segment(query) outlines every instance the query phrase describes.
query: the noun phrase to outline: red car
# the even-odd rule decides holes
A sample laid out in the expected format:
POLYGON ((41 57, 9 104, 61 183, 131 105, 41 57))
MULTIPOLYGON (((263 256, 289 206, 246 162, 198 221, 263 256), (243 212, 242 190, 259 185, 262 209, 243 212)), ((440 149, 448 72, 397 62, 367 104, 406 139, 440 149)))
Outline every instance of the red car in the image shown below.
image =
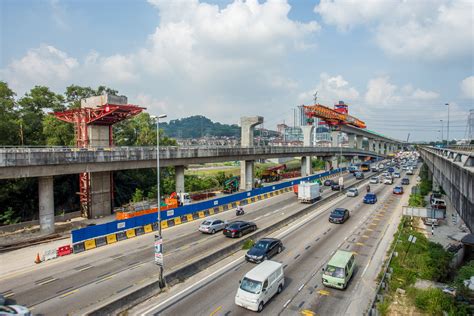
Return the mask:
POLYGON ((396 186, 393 190, 393 194, 395 194, 400 195, 404 193, 403 187, 401 186, 396 186))

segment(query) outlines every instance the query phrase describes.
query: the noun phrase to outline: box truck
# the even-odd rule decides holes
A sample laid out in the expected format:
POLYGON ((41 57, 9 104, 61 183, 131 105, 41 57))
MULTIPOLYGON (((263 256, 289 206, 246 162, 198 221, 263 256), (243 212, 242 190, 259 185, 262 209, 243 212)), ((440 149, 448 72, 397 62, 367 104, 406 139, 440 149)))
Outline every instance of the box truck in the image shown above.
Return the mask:
POLYGON ((298 185, 298 199, 303 203, 313 203, 320 198, 320 187, 318 183, 311 183, 303 182, 298 185))

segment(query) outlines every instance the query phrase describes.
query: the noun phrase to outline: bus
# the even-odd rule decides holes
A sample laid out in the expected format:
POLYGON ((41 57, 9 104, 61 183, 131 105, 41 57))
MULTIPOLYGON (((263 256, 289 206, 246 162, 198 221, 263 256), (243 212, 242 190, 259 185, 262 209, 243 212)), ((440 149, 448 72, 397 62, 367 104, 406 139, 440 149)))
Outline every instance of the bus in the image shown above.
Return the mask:
POLYGON ((361 171, 366 172, 370 171, 370 164, 368 163, 362 163, 361 166, 361 171))

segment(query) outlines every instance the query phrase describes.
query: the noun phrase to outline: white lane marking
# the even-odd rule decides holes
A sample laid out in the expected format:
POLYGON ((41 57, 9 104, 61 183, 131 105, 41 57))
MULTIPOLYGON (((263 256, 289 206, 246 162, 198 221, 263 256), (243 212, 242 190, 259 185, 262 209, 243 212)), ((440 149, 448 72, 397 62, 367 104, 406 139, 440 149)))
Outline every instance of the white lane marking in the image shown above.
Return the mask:
POLYGON ((203 283, 207 280, 211 278, 215 275, 222 272, 224 270, 232 268, 237 262, 241 261, 244 257, 245 256, 240 256, 240 257, 221 268, 210 274, 206 277, 191 285, 167 299, 159 304, 147 309, 148 310, 146 310, 137 314, 145 315, 154 310, 164 305, 187 292, 193 288, 203 283))
POLYGON ((291 299, 290 299, 284 304, 284 308, 286 308, 289 304, 291 301, 291 299))
POLYGON ((302 284, 298 289, 298 292, 300 292, 304 286, 306 284, 302 284))

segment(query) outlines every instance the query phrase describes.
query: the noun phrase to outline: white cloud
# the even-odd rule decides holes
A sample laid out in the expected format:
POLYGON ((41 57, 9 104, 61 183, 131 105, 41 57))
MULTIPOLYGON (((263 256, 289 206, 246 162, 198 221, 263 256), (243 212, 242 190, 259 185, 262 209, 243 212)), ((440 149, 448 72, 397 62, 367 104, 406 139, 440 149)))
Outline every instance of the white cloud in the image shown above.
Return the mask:
POLYGON ((46 85, 53 88, 57 87, 73 77, 75 71, 79 65, 78 61, 74 58, 68 56, 68 54, 50 45, 42 45, 38 48, 29 50, 25 56, 20 59, 13 60, 6 68, 0 71, 2 78, 5 78, 14 89, 22 91, 35 85, 46 85))
POLYGON ((460 84, 463 95, 468 98, 474 99, 474 76, 469 76, 462 80, 461 84, 460 84))
POLYGON ((419 89, 417 89, 413 92, 412 96, 414 99, 419 100, 430 100, 435 99, 439 97, 439 94, 435 92, 431 91, 427 91, 419 89))
POLYGON ((313 96, 316 91, 318 92, 318 102, 325 104, 331 104, 336 101, 343 100, 349 102, 359 99, 359 92, 355 88, 350 86, 348 81, 345 80, 341 75, 331 76, 326 73, 321 73, 319 82, 314 89, 300 94, 299 97, 300 102, 307 103, 305 104, 313 103, 313 96))
POLYGON ((389 55, 404 57, 414 57, 433 60, 446 59, 453 59, 460 56, 468 56, 473 54, 474 41, 473 16, 474 4, 468 0, 398 1, 378 1, 374 0, 366 1, 323 0, 314 8, 315 12, 321 15, 325 23, 336 26, 341 30, 346 31, 359 25, 367 25, 374 33, 375 42, 389 55))
POLYGON ((390 82, 388 77, 379 77, 369 80, 367 87, 367 91, 365 95, 365 99, 366 103, 372 106, 377 107, 384 107, 391 104, 400 102, 401 98, 400 96, 397 96, 398 87, 390 82))

